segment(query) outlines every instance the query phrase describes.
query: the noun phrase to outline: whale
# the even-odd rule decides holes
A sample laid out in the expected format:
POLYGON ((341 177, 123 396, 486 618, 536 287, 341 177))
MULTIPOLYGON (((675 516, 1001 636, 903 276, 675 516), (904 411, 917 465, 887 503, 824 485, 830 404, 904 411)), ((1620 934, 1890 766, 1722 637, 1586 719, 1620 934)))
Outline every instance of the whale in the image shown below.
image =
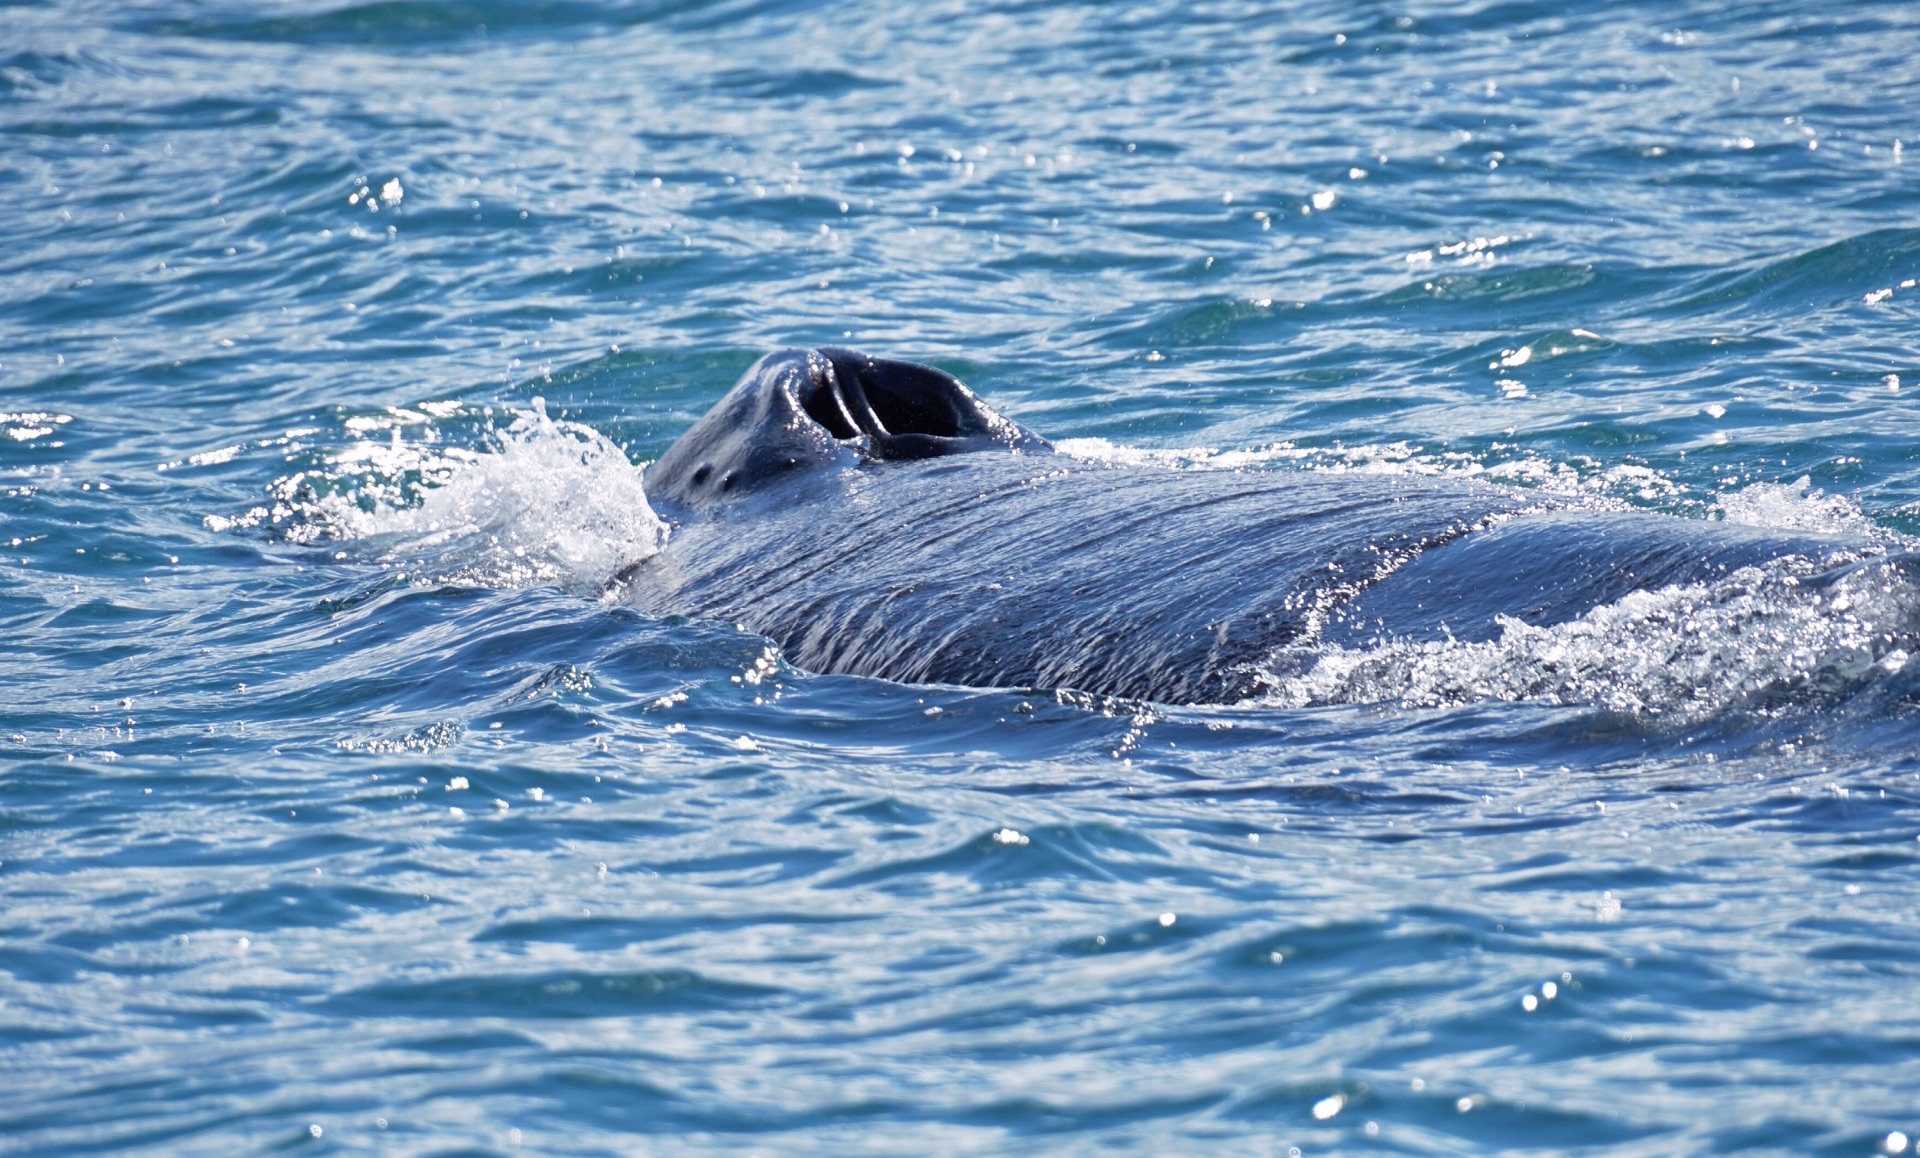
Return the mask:
POLYGON ((647 615, 726 621, 767 637, 800 669, 920 684, 1059 690, 1175 704, 1233 703, 1254 697, 1330 649, 1386 640, 1489 640, 1515 622, 1544 627, 1568 621, 1639 591, 1719 580, 1741 569, 1789 560, 1812 584, 1885 552, 1860 536, 1774 530, 1597 503, 1469 478, 1299 469, 1187 470, 1077 458, 995 409, 954 376, 929 366, 830 347, 770 352, 644 471, 644 491, 670 530, 660 551, 617 577, 618 598, 647 615))

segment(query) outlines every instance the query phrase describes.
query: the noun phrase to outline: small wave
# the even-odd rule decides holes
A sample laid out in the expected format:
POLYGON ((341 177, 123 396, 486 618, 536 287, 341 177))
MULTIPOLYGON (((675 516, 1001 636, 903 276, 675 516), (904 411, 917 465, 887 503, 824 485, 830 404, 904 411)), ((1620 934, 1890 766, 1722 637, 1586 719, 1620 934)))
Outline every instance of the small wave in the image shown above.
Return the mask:
POLYGON ((1787 704, 1823 701, 1901 672, 1920 648, 1920 588, 1911 579, 1910 557, 1867 561, 1842 571, 1813 576, 1806 561, 1787 561, 1741 570, 1718 582, 1638 592, 1567 622, 1541 628, 1501 616, 1501 636, 1485 642, 1388 640, 1360 649, 1329 648, 1308 659, 1299 675, 1275 671, 1259 703, 1288 708, 1342 704, 1395 704, 1408 707, 1450 707, 1488 701, 1529 701, 1595 707, 1652 722, 1688 726, 1737 710, 1774 711, 1787 704))
MULTIPOLYGON (((389 441, 362 441, 331 457, 325 470, 304 472, 276 483, 287 539, 303 543, 337 541, 357 544, 353 553, 405 568, 419 580, 501 588, 553 585, 578 593, 597 593, 619 572, 657 553, 668 533, 646 499, 641 472, 614 443, 589 426, 549 418, 541 399, 535 399, 532 411, 518 415, 486 451, 439 447, 431 429, 421 442, 407 442, 396 425, 389 441)), ((217 530, 240 520, 208 520, 217 530)))
POLYGON ((646 9, 551 0, 521 5, 439 3, 432 0, 377 0, 309 14, 191 18, 135 21, 136 29, 163 35, 247 42, 288 43, 311 46, 350 46, 389 51, 422 46, 441 47, 491 39, 569 37, 583 35, 597 26, 626 26, 646 20, 646 9))
POLYGON ((1395 308, 1423 302, 1480 302, 1507 303, 1563 294, 1589 287, 1598 277, 1592 264, 1548 265, 1489 273, 1460 273, 1442 274, 1404 285, 1374 298, 1371 304, 1379 308, 1395 308))
POLYGON ((1711 308, 1749 304, 1787 308, 1799 315, 1811 304, 1853 304, 1865 297, 1870 305, 1885 300, 1881 293, 1891 296, 1892 287, 1910 288, 1910 280, 1920 268, 1920 229, 1883 229, 1843 239, 1782 260, 1775 260, 1738 275, 1712 274, 1704 286, 1678 306, 1683 309, 1711 308))

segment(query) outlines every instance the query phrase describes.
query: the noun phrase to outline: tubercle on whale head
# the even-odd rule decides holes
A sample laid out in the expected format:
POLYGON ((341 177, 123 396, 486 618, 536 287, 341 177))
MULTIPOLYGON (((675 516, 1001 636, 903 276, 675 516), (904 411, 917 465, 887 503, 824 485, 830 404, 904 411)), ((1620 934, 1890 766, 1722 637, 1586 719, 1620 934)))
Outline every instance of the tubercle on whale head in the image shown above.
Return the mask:
POLYGON ((702 512, 747 495, 791 474, 838 462, 908 460, 993 450, 1050 452, 1047 441, 994 410, 952 375, 925 365, 874 357, 838 347, 780 350, 762 357, 720 401, 646 470, 645 484, 650 500, 702 512))

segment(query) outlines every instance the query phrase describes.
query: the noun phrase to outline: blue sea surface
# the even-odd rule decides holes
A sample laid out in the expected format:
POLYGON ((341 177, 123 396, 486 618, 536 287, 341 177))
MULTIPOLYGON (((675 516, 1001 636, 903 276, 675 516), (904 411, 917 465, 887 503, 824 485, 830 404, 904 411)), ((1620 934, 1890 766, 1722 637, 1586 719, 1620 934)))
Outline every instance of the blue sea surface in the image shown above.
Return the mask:
POLYGON ((1343 648, 1243 704, 1187 708, 1052 689, 908 685, 798 670, 764 639, 729 624, 644 617, 602 591, 660 544, 640 473, 765 350, 828 343, 938 364, 1075 457, 1162 469, 1452 475, 1692 519, 1853 534, 1911 552, 1920 521, 1920 6, 1897 1, 1162 3, 732 0, 7 0, 0 33, 0 1154, 1262 1153, 1902 1154, 1920 1137, 1920 708, 1920 584, 1883 570, 1816 591, 1774 572, 1641 593, 1550 629, 1512 622, 1497 639, 1343 648))

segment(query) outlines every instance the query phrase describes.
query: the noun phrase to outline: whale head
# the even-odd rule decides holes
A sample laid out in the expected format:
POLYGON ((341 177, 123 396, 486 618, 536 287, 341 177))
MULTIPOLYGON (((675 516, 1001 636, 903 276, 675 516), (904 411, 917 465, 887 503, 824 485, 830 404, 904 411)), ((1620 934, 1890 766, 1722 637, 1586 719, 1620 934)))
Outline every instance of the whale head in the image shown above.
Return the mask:
POLYGON ((719 402, 646 470, 645 485, 651 499, 703 511, 753 493, 786 476, 838 462, 884 462, 993 450, 1048 451, 1048 442, 992 409, 956 378, 932 367, 828 347, 776 351, 760 359, 719 402))

